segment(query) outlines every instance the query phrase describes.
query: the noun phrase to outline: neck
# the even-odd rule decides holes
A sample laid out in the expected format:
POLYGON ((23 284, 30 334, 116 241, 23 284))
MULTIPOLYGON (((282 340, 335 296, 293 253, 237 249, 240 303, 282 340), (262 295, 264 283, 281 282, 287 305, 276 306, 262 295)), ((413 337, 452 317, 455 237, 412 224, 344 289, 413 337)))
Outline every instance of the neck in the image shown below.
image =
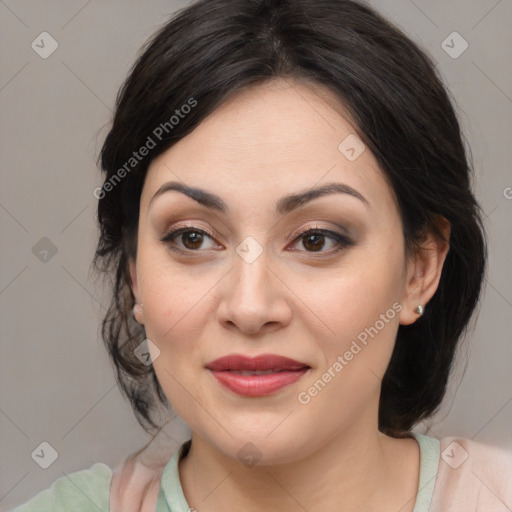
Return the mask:
POLYGON ((237 504, 232 508, 249 512, 265 510, 279 510, 283 512, 295 512, 305 510, 339 511, 348 512, 363 510, 384 512, 391 511, 412 512, 418 487, 419 475, 419 447, 415 439, 395 439, 380 433, 376 427, 363 429, 359 425, 337 435, 312 454, 303 458, 299 457, 285 464, 246 466, 239 461, 227 456, 210 443, 193 432, 190 451, 180 462, 180 477, 185 497, 191 508, 207 512, 225 511, 227 504, 237 504))

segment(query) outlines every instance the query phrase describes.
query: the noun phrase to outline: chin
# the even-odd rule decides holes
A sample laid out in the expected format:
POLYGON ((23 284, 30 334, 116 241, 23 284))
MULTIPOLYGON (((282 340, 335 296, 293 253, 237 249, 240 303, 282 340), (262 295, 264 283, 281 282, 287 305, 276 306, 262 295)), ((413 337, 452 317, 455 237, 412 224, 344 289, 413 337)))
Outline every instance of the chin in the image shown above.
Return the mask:
POLYGON ((245 435, 242 428, 238 428, 238 435, 230 437, 224 430, 220 437, 207 437, 208 442, 228 457, 239 462, 248 467, 256 466, 269 466, 293 463, 308 455, 316 450, 312 440, 299 438, 296 433, 283 429, 278 435, 277 431, 270 434, 268 428, 258 432, 251 428, 245 435))

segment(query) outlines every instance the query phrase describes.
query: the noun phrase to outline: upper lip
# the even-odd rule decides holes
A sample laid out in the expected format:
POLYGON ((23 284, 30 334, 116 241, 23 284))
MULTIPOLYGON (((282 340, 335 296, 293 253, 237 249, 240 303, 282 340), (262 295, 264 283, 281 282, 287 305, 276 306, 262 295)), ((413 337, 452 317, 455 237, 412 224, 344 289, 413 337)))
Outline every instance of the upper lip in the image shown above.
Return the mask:
POLYGON ((249 357, 238 354, 231 354, 217 359, 207 364, 206 368, 215 371, 239 370, 240 371, 277 370, 298 370, 304 368, 309 368, 309 365, 292 359, 287 357, 271 354, 264 354, 253 357, 249 357))

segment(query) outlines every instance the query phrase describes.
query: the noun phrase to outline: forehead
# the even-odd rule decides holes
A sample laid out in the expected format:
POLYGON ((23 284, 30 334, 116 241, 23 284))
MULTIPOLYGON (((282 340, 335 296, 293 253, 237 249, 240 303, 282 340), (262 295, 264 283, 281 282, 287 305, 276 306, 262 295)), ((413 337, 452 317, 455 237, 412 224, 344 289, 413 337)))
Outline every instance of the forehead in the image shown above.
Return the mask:
POLYGON ((354 188, 367 198, 372 208, 378 211, 385 209, 393 211, 395 206, 393 195, 375 158, 357 135, 355 126, 343 106, 326 87, 316 84, 303 84, 286 79, 277 79, 248 89, 233 96, 202 121, 193 131, 154 160, 149 167, 140 204, 147 207, 151 198, 164 182, 178 180, 189 186, 199 187, 247 206, 249 200, 274 201, 283 195, 327 182, 340 182, 354 188))

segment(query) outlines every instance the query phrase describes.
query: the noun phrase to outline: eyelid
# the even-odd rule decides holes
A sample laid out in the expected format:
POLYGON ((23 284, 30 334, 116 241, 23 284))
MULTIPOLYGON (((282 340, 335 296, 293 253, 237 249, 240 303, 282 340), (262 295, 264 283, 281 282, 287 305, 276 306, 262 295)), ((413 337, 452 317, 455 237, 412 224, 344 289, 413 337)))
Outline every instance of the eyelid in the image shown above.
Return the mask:
MULTIPOLYGON (((177 238, 181 234, 188 231, 193 232, 198 232, 207 235, 211 239, 216 242, 218 235, 208 229, 197 226, 189 225, 178 226, 178 227, 167 230, 165 234, 158 239, 162 242, 169 244, 171 240, 177 238)), ((188 250, 188 252, 199 252, 201 251, 196 251, 188 250)))
MULTIPOLYGON (((316 225, 312 226, 311 225, 302 228, 294 233, 291 237, 290 243, 298 243, 302 237, 309 233, 313 233, 320 234, 334 241, 334 248, 326 251, 312 251, 292 250, 296 252, 304 253, 311 257, 317 257, 332 255, 355 245, 354 241, 348 235, 340 233, 336 231, 316 225)), ((165 235, 158 239, 173 250, 183 254, 184 253, 189 255, 198 254, 206 251, 200 249, 196 250, 177 247, 173 240, 179 237, 182 233, 191 232, 199 232, 209 237, 213 242, 217 242, 218 236, 207 228, 203 228, 192 225, 184 225, 173 228, 167 231, 165 235)))
POLYGON ((326 233, 330 235, 335 235, 339 237, 348 238, 348 234, 344 233, 339 233, 331 228, 327 227, 323 227, 317 224, 313 226, 308 226, 298 229, 300 230, 295 231, 291 238, 292 241, 300 236, 305 234, 311 231, 317 231, 326 233))
POLYGON ((340 233, 331 229, 315 225, 302 228, 291 237, 291 241, 294 242, 299 241, 300 238, 309 233, 319 233, 335 241, 335 248, 327 251, 297 251, 307 254, 312 257, 316 255, 327 255, 336 253, 355 245, 355 243, 352 238, 345 234, 340 233))
POLYGON ((164 235, 159 240, 163 241, 171 235, 176 236, 178 231, 180 232, 188 230, 202 232, 206 234, 213 239, 222 238, 221 235, 216 232, 205 227, 200 227, 199 225, 187 224, 179 225, 170 229, 167 229, 164 235))

